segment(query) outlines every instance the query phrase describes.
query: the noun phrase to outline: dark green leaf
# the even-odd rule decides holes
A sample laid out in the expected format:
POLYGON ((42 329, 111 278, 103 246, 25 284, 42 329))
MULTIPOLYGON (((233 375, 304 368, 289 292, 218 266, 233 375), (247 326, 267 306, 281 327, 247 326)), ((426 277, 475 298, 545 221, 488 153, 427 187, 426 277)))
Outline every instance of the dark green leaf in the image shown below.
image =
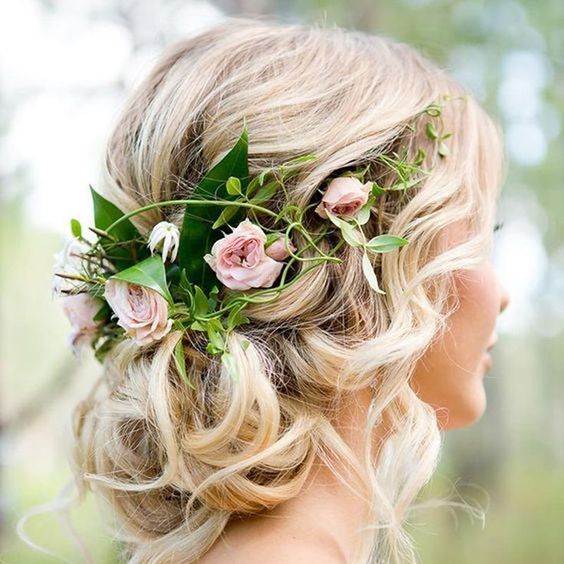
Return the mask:
MULTIPOLYGON (((95 226, 99 229, 106 231, 108 227, 125 214, 116 206, 98 193, 90 186, 91 193, 93 201, 95 226)), ((110 235, 121 241, 126 241, 140 237, 139 232, 128 218, 112 229, 110 235)))
POLYGON ((103 305, 102 305, 93 318, 94 321, 103 321, 110 318, 112 311, 108 304, 104 301, 103 305))
MULTIPOLYGON (((217 221, 222 211, 221 206, 195 204, 186 206, 180 237, 179 251, 177 260, 180 266, 186 268, 188 279, 201 287, 204 291, 208 291, 217 281, 213 271, 203 258, 205 254, 209 253, 214 242, 223 236, 221 232, 212 228, 213 224, 217 221)), ((206 175, 194 190, 191 199, 214 200, 231 200, 235 198, 227 192, 226 183, 231 176, 239 179, 241 183, 241 192, 245 192, 249 180, 248 161, 248 138, 247 131, 245 126, 237 142, 226 154, 206 175)), ((239 209, 239 215, 244 216, 243 212, 239 209)))
MULTIPOLYGON (((120 270, 125 269, 131 266, 148 255, 148 248, 144 245, 140 245, 132 239, 140 238, 140 234, 132 223, 127 219, 118 224, 115 228, 112 229, 110 234, 113 239, 119 242, 130 242, 127 244, 118 244, 103 237, 100 238, 100 242, 110 261, 120 270)), ((112 203, 99 194, 90 186, 93 203, 95 227, 103 231, 124 215, 124 213, 112 203)))
POLYGON ((160 255, 155 255, 138 263, 129 268, 111 276, 110 279, 115 279, 142 286, 154 290, 164 297, 168 302, 172 304, 172 299, 167 284, 164 264, 160 255))

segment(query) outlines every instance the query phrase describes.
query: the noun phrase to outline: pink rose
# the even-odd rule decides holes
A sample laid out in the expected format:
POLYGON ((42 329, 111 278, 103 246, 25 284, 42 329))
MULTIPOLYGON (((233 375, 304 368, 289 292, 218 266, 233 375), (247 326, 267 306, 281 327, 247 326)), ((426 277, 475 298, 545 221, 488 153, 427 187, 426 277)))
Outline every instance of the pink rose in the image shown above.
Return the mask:
POLYGON ((80 293, 78 294, 66 295, 61 297, 61 302, 64 312, 71 324, 72 331, 69 337, 69 343, 75 355, 83 345, 91 343, 96 333, 100 322, 94 321, 94 317, 100 309, 102 305, 101 300, 97 299, 86 293, 80 293))
POLYGON ((163 338, 170 330, 172 326, 172 320, 168 319, 168 303, 157 291, 142 286, 111 278, 105 284, 105 297, 108 303, 118 318, 118 325, 124 328, 127 334, 132 337, 141 345, 145 345, 163 338))
POLYGON ((265 249, 266 236, 260 227, 245 219, 229 234, 214 243, 210 254, 205 254, 204 259, 215 272, 220 281, 229 288, 239 290, 262 287, 270 287, 279 275, 284 264, 275 260, 266 254, 265 249))
MULTIPOLYGON (((282 261, 286 259, 289 255, 287 250, 285 241, 286 237, 285 235, 280 235, 277 240, 268 246, 265 251, 268 256, 278 261, 282 261)), ((293 245, 291 241, 288 241, 288 245, 291 251, 295 253, 296 249, 294 245, 293 245)))
POLYGON ((351 217, 356 215, 360 209, 367 201, 372 188, 372 182, 363 183, 355 177, 349 176, 344 176, 333 179, 329 184, 323 196, 320 204, 315 208, 315 212, 323 218, 328 218, 327 211, 335 215, 351 217))

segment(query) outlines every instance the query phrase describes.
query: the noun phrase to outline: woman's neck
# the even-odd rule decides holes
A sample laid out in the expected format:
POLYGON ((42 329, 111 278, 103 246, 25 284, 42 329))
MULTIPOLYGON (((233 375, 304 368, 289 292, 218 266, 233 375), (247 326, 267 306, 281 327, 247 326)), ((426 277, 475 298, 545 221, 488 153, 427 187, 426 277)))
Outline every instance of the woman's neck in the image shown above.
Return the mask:
MULTIPOLYGON (((355 492, 352 480, 345 480, 344 484, 323 461, 317 458, 304 486, 298 495, 280 504, 273 509, 254 516, 232 521, 228 524, 224 534, 235 547, 248 536, 255 539, 269 537, 275 542, 281 542, 286 539, 316 541, 332 547, 334 554, 346 562, 348 555, 352 554, 360 539, 359 531, 366 523, 370 502, 359 492, 355 492)), ((333 423, 336 429, 358 459, 362 461, 363 433, 369 404, 371 400, 370 389, 350 396, 339 408, 337 418, 333 423)), ((383 430, 376 428, 375 433, 374 452, 377 459, 380 442, 384 434, 383 430)))

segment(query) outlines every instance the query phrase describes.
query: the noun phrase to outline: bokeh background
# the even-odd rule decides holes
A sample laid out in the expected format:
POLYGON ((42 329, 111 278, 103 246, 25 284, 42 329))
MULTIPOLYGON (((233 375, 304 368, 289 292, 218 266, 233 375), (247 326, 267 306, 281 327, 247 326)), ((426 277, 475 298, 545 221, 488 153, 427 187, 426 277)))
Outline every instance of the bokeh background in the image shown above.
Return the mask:
MULTIPOLYGON (((88 183, 96 185, 104 142, 128 91, 138 82, 165 44, 200 30, 229 15, 274 15, 284 20, 335 24, 384 34, 413 44, 455 74, 503 124, 510 165, 498 216, 505 226, 496 234, 493 255, 501 279, 513 301, 499 321, 500 342, 494 351, 494 367, 487 377, 488 410, 474 427, 445 434, 446 447, 437 476, 424 496, 448 494, 455 487, 463 497, 488 507, 485 524, 462 513, 428 509, 417 515, 413 528, 424 564, 472 563, 553 564, 564 562, 564 143, 562 133, 564 102, 564 1, 555 0, 228 0, 211 2, 168 0, 3 0, 0 4, 0 147, 1 453, 2 486, 0 504, 2 563, 53 563, 56 559, 30 550, 15 534, 16 519, 32 506, 51 501, 71 476, 66 460, 70 408, 86 391, 100 370, 94 361, 78 364, 65 346, 68 325, 50 291, 52 255, 61 247, 71 216, 91 225, 88 183)), ((117 562, 115 552, 93 499, 88 500, 70 513, 97 562, 117 562)), ((31 538, 73 562, 84 561, 53 513, 34 518, 27 527, 31 538)))

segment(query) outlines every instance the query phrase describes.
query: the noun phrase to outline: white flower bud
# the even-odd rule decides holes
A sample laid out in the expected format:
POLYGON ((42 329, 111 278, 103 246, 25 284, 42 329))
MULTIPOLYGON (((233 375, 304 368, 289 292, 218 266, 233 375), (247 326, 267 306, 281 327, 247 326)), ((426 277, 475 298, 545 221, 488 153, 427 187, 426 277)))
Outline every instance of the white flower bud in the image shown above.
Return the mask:
POLYGON ((148 243, 148 247, 153 255, 158 246, 160 248, 163 261, 166 261, 170 251, 170 262, 173 262, 176 258, 179 246, 180 232, 176 225, 166 221, 162 221, 155 225, 151 232, 148 243))

